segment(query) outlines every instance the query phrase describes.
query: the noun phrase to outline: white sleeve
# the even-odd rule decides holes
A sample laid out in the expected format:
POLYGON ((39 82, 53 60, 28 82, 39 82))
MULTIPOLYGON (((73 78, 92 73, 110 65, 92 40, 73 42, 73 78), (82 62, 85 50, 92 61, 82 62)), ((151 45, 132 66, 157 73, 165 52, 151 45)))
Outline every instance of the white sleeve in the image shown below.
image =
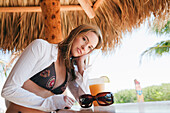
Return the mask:
POLYGON ((83 75, 81 75, 78 71, 77 67, 75 65, 75 73, 77 77, 75 80, 71 81, 69 81, 68 87, 70 91, 73 95, 78 102, 78 100, 80 95, 85 94, 91 94, 89 86, 88 78, 89 80, 89 75, 92 75, 92 69, 94 68, 93 65, 95 62, 97 58, 97 57, 101 55, 101 50, 94 50, 86 60, 87 60, 85 69, 83 75))
POLYGON ((75 80, 70 80, 68 84, 68 87, 70 91, 78 102, 80 100, 78 100, 80 95, 85 94, 91 94, 90 91, 88 81, 88 76, 91 70, 91 67, 90 66, 88 67, 84 70, 83 76, 77 71, 75 69, 75 73, 77 77, 75 80))
MULTIPOLYGON (((68 87, 70 91, 77 101, 78 103, 79 101, 79 97, 84 94, 91 94, 88 82, 89 77, 88 76, 90 73, 92 68, 91 67, 90 65, 89 67, 87 67, 84 71, 83 76, 77 71, 75 71, 77 78, 75 80, 69 81, 68 86, 68 87)), ((93 105, 89 108, 93 110, 91 111, 94 111, 94 107, 93 105)))
POLYGON ((23 85, 25 81, 29 79, 31 77, 30 74, 32 70, 38 61, 38 60, 42 58, 46 50, 46 46, 47 42, 43 40, 39 39, 36 39, 38 40, 33 41, 23 52, 11 71, 5 84, 2 90, 2 97, 3 97, 8 100, 19 105, 27 107, 44 111, 50 111, 58 109, 63 109, 65 105, 64 98, 63 100, 63 95, 57 95, 51 96, 47 98, 43 98, 32 93, 22 88, 23 85))

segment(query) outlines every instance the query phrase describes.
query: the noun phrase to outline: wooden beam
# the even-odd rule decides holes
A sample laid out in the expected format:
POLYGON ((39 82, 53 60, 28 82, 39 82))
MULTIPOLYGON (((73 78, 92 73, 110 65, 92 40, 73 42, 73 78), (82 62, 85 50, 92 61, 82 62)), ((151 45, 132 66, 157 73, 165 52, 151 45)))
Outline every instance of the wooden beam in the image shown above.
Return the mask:
POLYGON ((79 5, 65 5, 61 6, 61 9, 59 10, 64 11, 79 11, 83 10, 81 6, 79 5))
POLYGON ((95 12, 100 5, 101 5, 104 0, 97 0, 94 5, 93 8, 93 9, 95 12))
POLYGON ((95 13, 93 9, 90 5, 88 0, 78 0, 79 3, 83 9, 90 19, 94 18, 95 17, 95 13))
POLYGON ((87 0, 90 6, 93 6, 92 2, 90 1, 92 0, 87 0))
MULTIPOLYGON (((0 12, 42 12, 41 7, 39 6, 34 6, 30 7, 0 7, 0 12)), ((60 11, 74 11, 83 10, 81 6, 79 5, 64 5, 60 7, 60 11)))
POLYGON ((35 7, 0 7, 0 12, 41 12, 41 7, 37 6, 35 7))

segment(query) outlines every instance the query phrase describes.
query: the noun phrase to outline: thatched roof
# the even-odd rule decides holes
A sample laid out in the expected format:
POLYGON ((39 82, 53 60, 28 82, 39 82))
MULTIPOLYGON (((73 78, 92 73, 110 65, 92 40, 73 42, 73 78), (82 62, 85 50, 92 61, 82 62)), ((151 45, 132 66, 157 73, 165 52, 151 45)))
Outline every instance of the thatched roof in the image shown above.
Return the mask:
MULTIPOLYGON (((61 26, 63 37, 66 37, 71 30, 77 26, 81 24, 97 24, 101 28, 103 35, 104 39, 104 43, 103 47, 104 51, 107 50, 113 50, 120 42, 122 38, 122 34, 127 32, 127 31, 131 32, 133 28, 137 28, 142 23, 153 13, 155 17, 162 17, 169 14, 169 0, 103 0, 102 4, 95 11, 96 16, 92 19, 89 18, 83 10, 73 11, 61 11, 61 26)), ((32 41, 37 38, 41 38, 45 39, 44 36, 44 26, 41 12, 17 12, 13 13, 5 12, 0 12, 0 49, 6 50, 10 50, 14 51, 23 49, 32 41)), ((0 7, 10 7, 31 6, 40 6, 40 0, 0 0, 0 7)), ((79 4, 77 0, 60 0, 61 5, 75 5, 79 4)), ((97 0, 91 0, 94 5, 97 0)))

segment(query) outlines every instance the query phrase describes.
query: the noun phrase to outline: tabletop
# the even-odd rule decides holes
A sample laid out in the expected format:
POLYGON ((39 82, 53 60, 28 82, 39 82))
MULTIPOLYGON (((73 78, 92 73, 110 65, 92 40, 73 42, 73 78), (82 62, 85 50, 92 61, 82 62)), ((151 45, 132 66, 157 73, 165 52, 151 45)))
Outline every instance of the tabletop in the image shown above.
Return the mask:
POLYGON ((74 106, 69 110, 61 110, 56 113, 170 113, 170 101, 156 101, 154 102, 150 102, 134 103, 129 103, 119 104, 115 104, 108 106, 96 106, 92 109, 93 108, 82 108, 79 106, 74 106))
POLYGON ((115 109, 114 106, 96 106, 93 108, 83 108, 77 109, 73 108, 75 109, 70 109, 66 110, 66 109, 58 111, 57 113, 115 113, 115 109))

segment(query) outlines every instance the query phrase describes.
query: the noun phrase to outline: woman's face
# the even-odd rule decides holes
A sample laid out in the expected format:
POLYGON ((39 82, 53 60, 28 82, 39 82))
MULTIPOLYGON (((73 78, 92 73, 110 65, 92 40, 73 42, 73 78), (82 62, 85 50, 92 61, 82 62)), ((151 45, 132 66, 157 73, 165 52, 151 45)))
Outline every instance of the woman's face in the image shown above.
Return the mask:
POLYGON ((97 45, 99 40, 97 35, 93 32, 88 32, 86 33, 82 33, 76 37, 72 45, 71 51, 71 55, 75 57, 83 56, 84 55, 92 51, 97 45))

